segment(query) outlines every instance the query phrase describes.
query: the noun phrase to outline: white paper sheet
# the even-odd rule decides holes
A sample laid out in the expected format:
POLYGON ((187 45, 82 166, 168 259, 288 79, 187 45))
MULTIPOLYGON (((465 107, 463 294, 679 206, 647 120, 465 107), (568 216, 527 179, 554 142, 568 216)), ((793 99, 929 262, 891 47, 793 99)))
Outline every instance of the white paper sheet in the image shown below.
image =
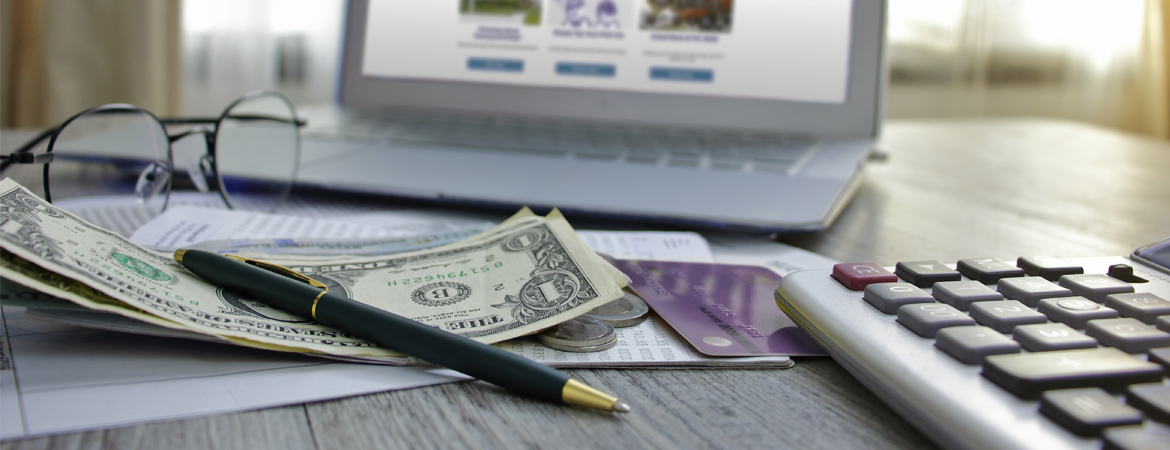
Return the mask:
POLYGON ((784 244, 772 241, 765 235, 755 235, 728 233, 704 233, 713 255, 715 262, 726 264, 757 265, 767 267, 782 276, 801 270, 814 270, 831 269, 837 261, 818 254, 784 244))
POLYGON ((688 262, 714 262, 711 251, 706 240, 699 233, 687 232, 625 231, 603 231, 579 230, 578 233, 586 245, 593 251, 606 254, 619 259, 633 259, 688 262))
POLYGON ((383 237, 403 237, 412 234, 386 228, 359 224, 347 221, 196 207, 174 207, 144 225, 129 236, 132 242, 158 250, 171 250, 187 247, 202 241, 226 239, 327 237, 341 239, 383 237))
MULTIPOLYGON (((276 208, 274 213, 289 216, 351 222, 366 226, 380 227, 401 232, 439 231, 463 227, 503 218, 481 213, 465 213, 456 211, 397 208, 389 208, 368 202, 335 200, 327 203, 295 197, 276 208)), ((86 220, 127 237, 158 216, 137 204, 134 196, 98 196, 66 199, 55 201, 54 205, 71 212, 86 220)), ((168 210, 183 206, 228 211, 218 193, 172 192, 168 205, 168 210)), ((270 236, 280 238, 293 236, 270 236)))
POLYGON ((150 337, 82 328, 25 318, 23 308, 3 308, 5 360, 0 375, 0 439, 119 426, 136 423, 242 411, 464 380, 464 376, 446 370, 339 363, 313 357, 190 340, 150 337))
POLYGON ((140 245, 157 250, 169 251, 190 246, 199 242, 214 240, 274 238, 324 238, 337 239, 410 237, 421 233, 453 230, 484 223, 473 220, 430 219, 407 213, 363 213, 343 216, 337 219, 333 219, 188 206, 172 207, 140 227, 130 236, 130 240, 140 245))

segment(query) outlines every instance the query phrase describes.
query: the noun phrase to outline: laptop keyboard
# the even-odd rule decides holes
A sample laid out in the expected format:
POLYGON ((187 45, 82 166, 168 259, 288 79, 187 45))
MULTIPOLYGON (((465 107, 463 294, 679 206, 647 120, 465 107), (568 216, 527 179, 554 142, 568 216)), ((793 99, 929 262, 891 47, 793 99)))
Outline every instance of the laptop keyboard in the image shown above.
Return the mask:
POLYGON ((793 174, 812 156, 816 141, 797 136, 744 132, 703 132, 668 128, 624 127, 612 125, 590 125, 550 120, 528 120, 398 112, 363 117, 337 124, 315 124, 303 133, 306 138, 387 144, 443 146, 478 151, 492 151, 621 163, 717 170, 793 174))

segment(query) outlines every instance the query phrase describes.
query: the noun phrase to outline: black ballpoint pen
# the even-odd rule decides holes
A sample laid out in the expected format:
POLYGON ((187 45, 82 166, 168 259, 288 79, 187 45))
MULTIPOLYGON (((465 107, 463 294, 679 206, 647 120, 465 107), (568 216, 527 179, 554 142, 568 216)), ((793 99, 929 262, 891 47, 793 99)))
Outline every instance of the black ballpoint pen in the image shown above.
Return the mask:
POLYGON ((569 403, 613 412, 628 412, 631 407, 617 399, 569 377, 559 371, 504 350, 426 325, 327 291, 324 285, 282 266, 249 259, 197 250, 181 249, 175 252, 174 259, 187 269, 207 282, 232 292, 303 317, 310 317, 322 324, 347 332, 390 349, 414 356, 505 388, 549 401, 569 403))

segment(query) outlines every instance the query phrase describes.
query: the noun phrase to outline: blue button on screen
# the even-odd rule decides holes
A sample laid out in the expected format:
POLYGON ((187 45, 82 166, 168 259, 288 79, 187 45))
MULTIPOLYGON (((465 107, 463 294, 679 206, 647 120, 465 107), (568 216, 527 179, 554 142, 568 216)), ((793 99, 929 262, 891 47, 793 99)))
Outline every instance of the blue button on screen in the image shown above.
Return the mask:
POLYGON ((616 74, 616 66, 608 64, 575 63, 567 62, 558 62, 556 65, 556 73, 559 75, 582 76, 605 77, 614 77, 616 74))
POLYGON ((467 70, 474 70, 510 72, 523 72, 524 68, 524 61, 520 60, 485 58, 477 58, 473 57, 468 59, 467 64, 467 70))
POLYGON ((654 80, 676 81, 697 82, 712 82, 714 77, 714 70, 706 69, 678 68, 662 67, 651 67, 650 72, 650 78, 654 80))

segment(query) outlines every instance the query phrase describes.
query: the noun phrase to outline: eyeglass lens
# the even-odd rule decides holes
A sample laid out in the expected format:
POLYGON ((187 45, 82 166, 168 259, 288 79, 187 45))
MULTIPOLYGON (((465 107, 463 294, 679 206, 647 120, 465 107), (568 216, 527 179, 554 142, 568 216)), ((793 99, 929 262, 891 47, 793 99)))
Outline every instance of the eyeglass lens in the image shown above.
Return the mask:
POLYGON ((243 100, 231 107, 225 114, 218 125, 216 137, 215 165, 224 198, 232 208, 254 210, 271 210, 287 197, 293 185, 299 157, 299 137, 293 108, 284 98, 274 95, 263 95, 243 100))
MULTIPOLYGON (((144 111, 128 108, 103 109, 99 108, 77 117, 66 124, 57 135, 52 151, 61 157, 79 157, 112 163, 112 173, 103 175, 100 185, 87 195, 133 195, 141 205, 151 212, 161 212, 166 204, 171 186, 170 148, 166 131, 154 117, 144 111)), ((55 163, 49 165, 49 180, 53 179, 53 172, 59 177, 67 177, 72 174, 60 170, 67 166, 55 163)))

